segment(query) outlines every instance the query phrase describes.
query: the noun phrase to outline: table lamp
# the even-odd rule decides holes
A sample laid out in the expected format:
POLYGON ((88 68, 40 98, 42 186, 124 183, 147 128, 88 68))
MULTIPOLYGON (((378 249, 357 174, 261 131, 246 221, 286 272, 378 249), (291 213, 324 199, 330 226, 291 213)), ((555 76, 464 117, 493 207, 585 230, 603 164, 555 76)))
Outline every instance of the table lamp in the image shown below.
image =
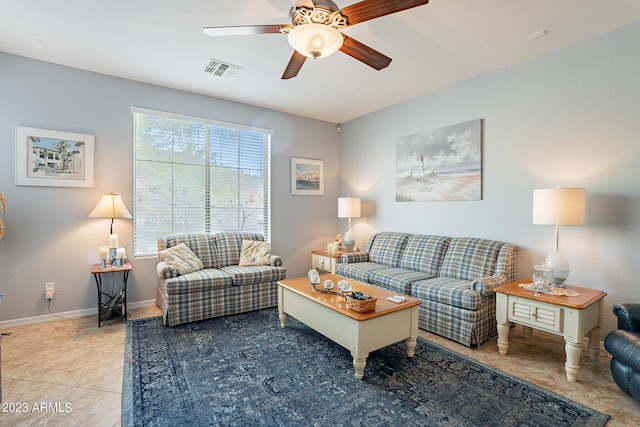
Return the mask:
POLYGON ((103 195, 95 208, 88 216, 96 218, 111 218, 110 234, 113 234, 113 220, 116 218, 125 218, 130 219, 132 216, 124 204, 120 194, 111 193, 103 195))
POLYGON ((113 222, 115 218, 132 218, 132 216, 124 204, 120 194, 111 193, 103 195, 95 208, 88 216, 96 218, 111 218, 108 250, 106 258, 104 253, 105 247, 99 247, 101 262, 104 268, 106 259, 110 259, 113 264, 116 259, 119 259, 118 254, 118 235, 113 233, 113 222))
POLYGON ((360 198, 343 197, 338 199, 338 218, 348 218, 348 230, 344 236, 343 242, 346 250, 351 251, 355 244, 355 236, 352 231, 351 218, 357 218, 361 216, 361 202, 360 198))
POLYGON ((585 225, 585 188, 557 188, 535 189, 533 195, 533 224, 546 225, 555 225, 554 247, 546 257, 545 264, 553 269, 553 284, 557 287, 564 287, 564 283, 569 273, 569 262, 561 248, 559 241, 559 229, 561 225, 585 225))

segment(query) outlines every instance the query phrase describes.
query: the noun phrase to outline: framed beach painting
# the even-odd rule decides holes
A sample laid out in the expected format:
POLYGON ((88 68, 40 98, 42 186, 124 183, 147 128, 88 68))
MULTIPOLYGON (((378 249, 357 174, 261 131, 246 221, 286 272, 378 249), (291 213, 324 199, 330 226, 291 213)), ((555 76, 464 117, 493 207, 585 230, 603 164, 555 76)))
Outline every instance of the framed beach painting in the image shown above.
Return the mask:
POLYGON ((451 201, 456 200, 471 201, 482 200, 482 168, 481 119, 475 120, 409 135, 401 138, 396 147, 396 202, 424 201, 451 201))
POLYGON ((16 185, 68 187, 93 187, 94 149, 94 135, 16 126, 16 185))
POLYGON ((291 159, 291 195, 311 195, 318 196, 324 194, 323 177, 323 160, 306 159, 293 157, 291 159))

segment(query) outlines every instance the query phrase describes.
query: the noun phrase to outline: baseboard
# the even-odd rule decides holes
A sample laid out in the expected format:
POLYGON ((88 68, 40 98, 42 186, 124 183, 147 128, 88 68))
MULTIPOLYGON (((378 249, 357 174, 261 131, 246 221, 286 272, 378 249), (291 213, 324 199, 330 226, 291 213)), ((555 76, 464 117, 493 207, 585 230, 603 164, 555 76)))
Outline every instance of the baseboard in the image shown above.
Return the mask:
MULTIPOLYGON (((0 321, 0 330, 16 327, 44 323, 61 320, 61 318, 68 319, 74 319, 91 316, 96 316, 98 312, 97 307, 95 308, 85 309, 31 317, 22 318, 4 321, 0 321)), ((156 299, 152 300, 141 301, 129 303, 127 307, 129 309, 135 309, 156 305, 156 299)))

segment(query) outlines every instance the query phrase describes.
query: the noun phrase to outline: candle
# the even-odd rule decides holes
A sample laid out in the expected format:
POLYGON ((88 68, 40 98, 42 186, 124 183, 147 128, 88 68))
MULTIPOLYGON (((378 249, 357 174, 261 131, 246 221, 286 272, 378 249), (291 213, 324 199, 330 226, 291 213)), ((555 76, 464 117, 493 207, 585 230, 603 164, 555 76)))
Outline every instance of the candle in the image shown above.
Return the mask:
POLYGON ((119 259, 123 259, 126 258, 126 249, 123 247, 118 247, 117 249, 117 253, 116 257, 119 259))
POLYGON ((105 259, 109 259, 108 254, 109 249, 108 246, 100 246, 99 249, 100 258, 101 260, 105 259))
POLYGON ((109 248, 117 248, 118 246, 118 235, 116 234, 110 234, 109 237, 109 248))

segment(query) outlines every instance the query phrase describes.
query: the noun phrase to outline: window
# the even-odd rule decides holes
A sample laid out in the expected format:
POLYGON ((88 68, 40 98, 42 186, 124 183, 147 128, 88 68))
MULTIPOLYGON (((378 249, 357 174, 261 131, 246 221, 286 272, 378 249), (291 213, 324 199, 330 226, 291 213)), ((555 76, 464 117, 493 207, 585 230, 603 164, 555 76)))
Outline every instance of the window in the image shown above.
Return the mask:
POLYGON ((156 255, 157 251, 157 238, 175 233, 238 231, 260 232, 270 241, 270 175, 269 168, 271 131, 252 127, 138 108, 132 109, 134 117, 134 256, 156 255))

